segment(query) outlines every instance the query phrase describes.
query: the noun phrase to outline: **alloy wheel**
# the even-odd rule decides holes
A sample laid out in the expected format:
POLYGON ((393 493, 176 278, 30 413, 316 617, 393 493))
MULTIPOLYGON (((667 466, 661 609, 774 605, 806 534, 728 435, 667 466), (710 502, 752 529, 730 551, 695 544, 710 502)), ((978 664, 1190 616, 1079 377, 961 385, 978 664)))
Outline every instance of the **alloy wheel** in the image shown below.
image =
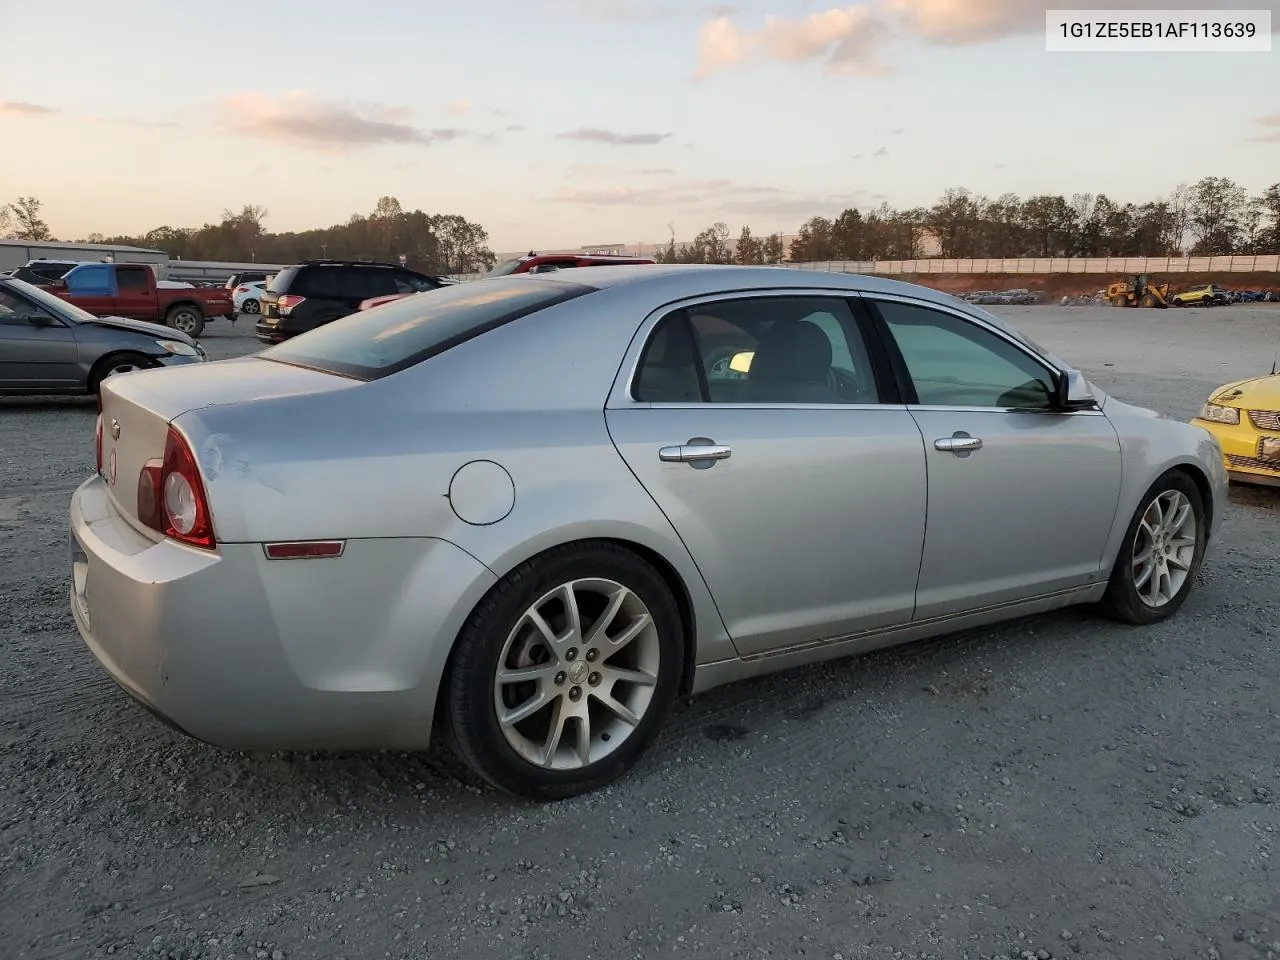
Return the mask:
POLYGON ((1133 583, 1139 598, 1149 607, 1162 607, 1179 595, 1187 580, 1194 560, 1197 543, 1197 521, 1191 502, 1185 494, 1177 490, 1168 490, 1154 498, 1142 515, 1134 541, 1132 564, 1133 583))
POLYGON ((550 590, 525 610, 506 639, 494 678, 493 693, 499 727, 507 743, 528 762, 546 770, 575 770, 591 765, 612 753, 634 733, 652 702, 661 664, 660 638, 651 612, 634 591, 610 579, 575 579, 550 590))

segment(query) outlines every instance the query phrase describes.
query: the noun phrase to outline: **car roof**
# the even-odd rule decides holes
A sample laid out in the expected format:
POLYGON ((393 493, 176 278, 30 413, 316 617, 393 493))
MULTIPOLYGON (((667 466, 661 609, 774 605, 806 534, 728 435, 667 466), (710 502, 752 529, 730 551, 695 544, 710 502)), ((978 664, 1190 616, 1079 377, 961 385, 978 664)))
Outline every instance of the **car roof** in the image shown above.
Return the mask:
POLYGON ((838 291, 898 294, 949 304, 959 303, 958 298, 940 291, 879 276, 801 269, 783 266, 750 266, 707 264, 638 264, 596 267, 586 274, 571 272, 538 274, 539 281, 570 283, 599 289, 648 286, 657 295, 669 294, 674 298, 694 296, 719 290, 787 287, 832 289, 838 291))
POLYGON ((584 273, 577 270, 536 274, 519 274, 475 282, 492 282, 500 280, 546 283, 565 283, 597 289, 630 289, 640 291, 662 302, 726 292, 784 288, 830 290, 834 293, 860 293, 898 295, 942 305, 977 318, 1042 351, 1019 330, 990 313, 956 296, 924 286, 875 275, 803 269, 783 265, 755 266, 708 264, 640 264, 636 265, 597 266, 584 273))

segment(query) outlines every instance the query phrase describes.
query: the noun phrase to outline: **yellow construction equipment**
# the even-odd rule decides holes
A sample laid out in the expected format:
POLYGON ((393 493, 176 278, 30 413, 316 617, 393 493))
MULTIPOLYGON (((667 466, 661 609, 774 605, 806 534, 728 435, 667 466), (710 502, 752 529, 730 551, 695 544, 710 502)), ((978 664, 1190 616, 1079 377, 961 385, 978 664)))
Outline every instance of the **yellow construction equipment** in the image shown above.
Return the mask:
POLYGON ((1106 292, 1106 298, 1114 307, 1137 307, 1168 308, 1168 300, 1169 284, 1150 284, 1148 274, 1128 276, 1125 280, 1110 284, 1106 292))

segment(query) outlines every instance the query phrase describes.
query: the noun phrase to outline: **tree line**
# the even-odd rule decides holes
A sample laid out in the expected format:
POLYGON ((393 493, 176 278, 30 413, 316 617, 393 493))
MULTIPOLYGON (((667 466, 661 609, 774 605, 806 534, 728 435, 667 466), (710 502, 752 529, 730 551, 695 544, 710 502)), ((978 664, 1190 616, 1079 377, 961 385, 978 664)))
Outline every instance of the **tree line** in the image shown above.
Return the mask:
MULTIPOLYGON (((161 226, 139 236, 92 234, 80 241, 161 249, 173 259, 287 264, 317 258, 394 261, 403 254, 412 268, 428 273, 445 274, 478 272, 491 268, 497 259, 488 246, 488 234, 481 226, 455 214, 429 214, 419 209, 406 212, 395 197, 383 196, 369 215, 353 214, 345 223, 307 231, 271 233, 263 225, 269 211, 260 206, 246 205, 238 212, 225 210, 219 223, 193 228, 161 226)), ((26 197, 4 208, 0 218, 0 236, 32 240, 53 240, 52 234, 40 216, 41 203, 36 198, 26 197)))
MULTIPOLYGON (((1254 195, 1227 177, 1205 177, 1193 184, 1181 184, 1166 196, 1142 203, 1116 201, 1104 194, 982 196, 961 187, 949 188, 934 206, 896 209, 885 203, 866 211, 850 207, 834 218, 815 216, 804 222, 787 250, 780 233, 757 237, 747 224, 734 239, 727 224, 716 221, 689 242, 677 245, 674 238, 654 256, 659 262, 763 264, 831 260, 903 260, 924 257, 926 238, 932 238, 943 258, 1097 257, 1256 254, 1280 252, 1280 182, 1254 195)), ((90 235, 86 241, 153 247, 185 260, 291 263, 313 258, 392 259, 405 254, 410 265, 425 272, 459 274, 487 270, 496 262, 484 228, 460 216, 404 210, 396 197, 383 196, 369 215, 353 214, 345 224, 298 232, 270 233, 263 226, 268 211, 248 204, 238 212, 224 211, 221 222, 196 228, 159 227, 141 236, 90 235)), ((36 197, 22 197, 0 208, 0 235, 35 240, 53 240, 36 197)))
MULTIPOLYGON (((1040 195, 1024 198, 1009 193, 993 199, 959 187, 948 189, 934 206, 895 210, 886 203, 865 212, 852 207, 833 218, 814 216, 804 223, 792 241, 787 259, 794 262, 837 260, 909 260, 924 257, 926 238, 932 238, 939 249, 935 256, 946 258, 1096 257, 1255 254, 1280 252, 1280 182, 1253 196, 1229 178, 1206 177, 1192 185, 1182 184, 1165 197, 1139 204, 1116 201, 1104 194, 1040 195)), ((734 244, 727 224, 719 222, 704 230, 691 242, 677 246, 673 239, 655 258, 663 262, 774 263, 783 261, 782 242, 778 235, 758 239, 746 225, 734 244)))

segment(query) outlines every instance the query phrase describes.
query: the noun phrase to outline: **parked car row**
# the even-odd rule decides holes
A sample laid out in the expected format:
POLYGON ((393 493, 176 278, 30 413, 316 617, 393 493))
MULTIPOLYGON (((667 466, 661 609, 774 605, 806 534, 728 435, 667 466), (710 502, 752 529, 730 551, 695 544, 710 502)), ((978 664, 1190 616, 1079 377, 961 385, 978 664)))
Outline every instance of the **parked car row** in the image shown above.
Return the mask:
POLYGON ((1040 294, 1024 289, 1017 289, 997 292, 993 291, 977 291, 966 294, 961 298, 969 303, 981 305, 1028 305, 1043 302, 1040 294))
POLYGON ((154 323, 123 317, 100 317, 42 287, 10 277, 0 279, 0 395, 96 394, 107 377, 151 367, 178 366, 205 361, 206 353, 197 340, 182 331, 154 323))

